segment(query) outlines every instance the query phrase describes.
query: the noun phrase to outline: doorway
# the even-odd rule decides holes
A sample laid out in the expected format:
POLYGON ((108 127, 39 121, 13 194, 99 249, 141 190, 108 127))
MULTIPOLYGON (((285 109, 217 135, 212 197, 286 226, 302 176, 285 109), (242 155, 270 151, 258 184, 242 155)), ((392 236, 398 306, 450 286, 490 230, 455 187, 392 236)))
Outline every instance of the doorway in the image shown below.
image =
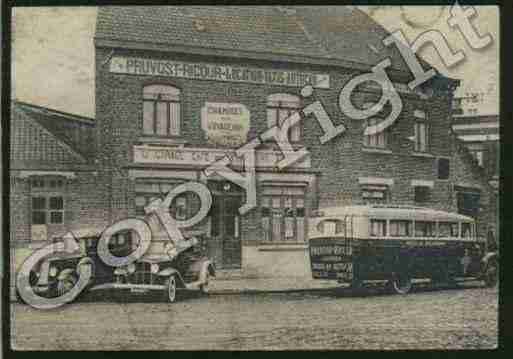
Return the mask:
POLYGON ((241 220, 239 210, 243 203, 244 192, 237 186, 232 183, 226 182, 217 182, 212 184, 208 183, 211 190, 213 202, 210 213, 211 221, 211 237, 207 245, 208 256, 214 261, 216 268, 221 269, 241 269, 241 235, 240 230, 241 220))

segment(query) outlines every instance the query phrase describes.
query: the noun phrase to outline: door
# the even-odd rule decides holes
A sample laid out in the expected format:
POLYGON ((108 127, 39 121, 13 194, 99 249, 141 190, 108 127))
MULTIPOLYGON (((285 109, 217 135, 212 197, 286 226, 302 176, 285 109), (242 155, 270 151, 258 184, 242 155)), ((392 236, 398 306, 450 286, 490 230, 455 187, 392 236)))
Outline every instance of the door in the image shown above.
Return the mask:
POLYGON ((223 269, 237 269, 241 267, 241 249, 240 226, 240 215, 238 211, 242 204, 242 195, 239 194, 213 193, 213 200, 211 212, 211 238, 207 246, 209 258, 213 259, 216 268, 223 269))

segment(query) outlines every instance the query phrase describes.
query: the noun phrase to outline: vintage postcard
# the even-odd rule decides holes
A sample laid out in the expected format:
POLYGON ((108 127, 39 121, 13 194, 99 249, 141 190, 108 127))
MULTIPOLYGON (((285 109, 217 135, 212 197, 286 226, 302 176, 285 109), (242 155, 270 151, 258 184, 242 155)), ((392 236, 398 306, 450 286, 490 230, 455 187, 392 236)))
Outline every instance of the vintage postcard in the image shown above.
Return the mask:
POLYGON ((12 7, 11 22, 12 83, 9 125, 9 209, 9 275, 10 350, 103 350, 321 350, 492 349, 498 347, 499 207, 499 7, 456 4, 443 6, 168 6, 12 7))

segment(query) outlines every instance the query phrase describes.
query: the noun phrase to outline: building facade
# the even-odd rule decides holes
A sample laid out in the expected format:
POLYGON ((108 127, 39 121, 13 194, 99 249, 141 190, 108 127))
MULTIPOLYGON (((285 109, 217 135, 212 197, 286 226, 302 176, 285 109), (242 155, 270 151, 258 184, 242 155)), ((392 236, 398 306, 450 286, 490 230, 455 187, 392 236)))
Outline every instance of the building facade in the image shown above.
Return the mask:
MULTIPOLYGON (((69 226, 106 226, 120 219, 143 214, 145 205, 181 184, 191 181, 201 182, 210 189, 213 199, 210 214, 196 227, 206 233, 208 250, 218 269, 239 271, 248 276, 262 277, 285 276, 311 277, 307 248, 308 219, 315 210, 327 206, 372 203, 415 205, 469 214, 477 218, 480 235, 495 223, 496 210, 491 201, 489 188, 465 150, 460 147, 451 130, 451 105, 457 81, 437 75, 419 91, 411 91, 406 85, 412 76, 397 50, 380 43, 388 33, 363 13, 350 7, 241 7, 101 7, 98 12, 95 40, 96 84, 96 115, 93 132, 96 152, 84 156, 84 172, 71 179, 83 183, 69 201, 76 207, 69 216, 69 226), (382 112, 367 120, 355 120, 345 114, 339 103, 340 90, 355 76, 365 73, 386 57, 392 61, 387 73, 401 97, 403 108, 395 123, 384 132, 365 137, 364 127, 379 123, 392 110, 386 105, 382 112), (246 201, 247 191, 218 173, 207 174, 205 170, 211 163, 226 156, 233 171, 244 175, 244 163, 235 150, 258 137, 262 143, 256 147, 256 188, 257 206, 243 215, 238 210, 246 201), (281 169, 277 165, 283 154, 278 142, 261 135, 296 112, 302 119, 289 129, 290 150, 307 151, 303 159, 281 169), (344 126, 345 131, 326 142, 321 141, 325 132, 318 119, 327 116, 334 126, 344 126), (316 108, 310 114, 305 108, 316 108)), ((171 210, 177 219, 190 218, 198 209, 199 199, 190 192, 173 200, 171 210)), ((354 105, 361 108, 380 100, 380 89, 364 83, 351 94, 354 105)), ((12 233, 13 238, 30 238, 38 213, 24 233, 12 233)), ((10 196, 22 196, 28 202, 29 194, 12 187, 10 196)), ((83 159, 76 155, 70 166, 77 166, 83 159)), ((11 229, 15 231, 18 223, 11 218, 11 229)), ((26 183, 37 177, 37 173, 31 173, 26 183)), ((66 173, 79 170, 62 167, 66 173)), ((25 218, 21 210, 16 218, 25 218)))

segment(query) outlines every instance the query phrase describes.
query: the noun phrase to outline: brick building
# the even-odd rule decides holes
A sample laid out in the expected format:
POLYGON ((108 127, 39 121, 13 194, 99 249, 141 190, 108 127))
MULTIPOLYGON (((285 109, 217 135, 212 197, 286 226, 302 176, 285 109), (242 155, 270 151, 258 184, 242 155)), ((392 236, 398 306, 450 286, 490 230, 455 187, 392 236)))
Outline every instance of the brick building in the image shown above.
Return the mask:
MULTIPOLYGON (((464 148, 460 147, 451 130, 451 101, 458 82, 438 75, 423 86, 422 91, 410 91, 406 85, 412 76, 396 48, 384 46, 380 41, 389 34, 360 10, 349 7, 103 7, 99 8, 95 40, 96 86, 96 112, 95 127, 86 119, 80 131, 95 133, 96 153, 85 154, 77 143, 73 159, 61 171, 77 173, 68 180, 84 184, 70 193, 77 201, 68 225, 106 225, 124 217, 142 214, 145 204, 181 183, 195 180, 204 183, 213 193, 213 208, 200 226, 208 235, 208 249, 218 268, 240 270, 249 276, 310 276, 306 240, 308 219, 313 210, 326 206, 365 203, 412 204, 474 215, 478 219, 480 234, 495 223, 495 206, 491 205, 488 184, 480 175, 464 148), (290 129, 289 136, 294 149, 306 148, 307 158, 279 171, 275 165, 281 154, 275 142, 269 140, 258 147, 256 172, 257 207, 242 216, 236 211, 245 202, 245 191, 216 173, 207 177, 203 171, 215 159, 234 154, 234 150, 315 101, 320 101, 334 125, 345 125, 345 132, 323 144, 318 140, 324 133, 312 114, 290 129), (380 121, 390 109, 366 121, 350 119, 338 107, 340 89, 354 76, 368 72, 385 57, 392 61, 387 71, 401 97, 404 108, 395 123, 382 134, 363 136, 364 127, 380 121), (314 88, 312 96, 303 96, 301 89, 309 83, 314 88), (78 208, 88 213, 80 216, 78 208)), ((379 100, 380 90, 370 86, 359 86, 353 94, 354 105, 361 107, 379 100)), ((175 216, 186 219, 198 206, 195 196, 182 196, 172 206, 175 216)), ((29 197, 26 191, 11 188, 11 196, 29 197)), ((233 157, 232 169, 243 171, 240 159, 233 157)), ((18 219, 22 224, 24 212, 20 208, 18 219)))

